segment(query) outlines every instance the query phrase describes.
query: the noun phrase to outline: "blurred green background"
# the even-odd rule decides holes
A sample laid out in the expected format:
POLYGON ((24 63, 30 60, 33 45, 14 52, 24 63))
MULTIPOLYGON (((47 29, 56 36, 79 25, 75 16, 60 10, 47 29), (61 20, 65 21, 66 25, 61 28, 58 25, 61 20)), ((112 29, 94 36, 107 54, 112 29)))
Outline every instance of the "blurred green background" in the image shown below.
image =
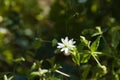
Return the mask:
MULTIPOLYGON (((63 65, 66 60, 69 61, 69 57, 65 57, 64 55, 58 55, 54 54, 56 47, 52 47, 52 40, 55 39, 59 40, 64 37, 67 36, 70 38, 74 38, 77 42, 78 47, 79 45, 79 39, 80 35, 84 35, 87 39, 95 41, 94 40, 94 38, 91 38, 91 35, 96 32, 95 28, 96 26, 100 26, 104 32, 104 36, 106 40, 106 43, 103 42, 105 41, 101 41, 100 46, 100 51, 104 52, 104 56, 100 56, 101 62, 107 66, 108 68, 108 72, 109 72, 105 77, 109 80, 114 80, 115 75, 120 76, 120 22, 120 0, 0 0, 0 72, 3 73, 11 73, 26 76, 29 72, 29 70, 34 61, 37 60, 46 59, 55 56, 57 57, 57 62, 63 65), (21 58, 23 57, 25 58, 25 62, 19 63, 15 61, 19 59, 17 58, 21 58), (114 71, 115 74, 111 73, 114 71)), ((65 67, 65 71, 69 71, 68 65, 66 69, 65 67)), ((89 62, 94 65, 96 63, 89 62)), ((17 80, 21 80, 23 79, 19 79, 17 80)), ((71 65, 73 64, 68 63, 71 65)))

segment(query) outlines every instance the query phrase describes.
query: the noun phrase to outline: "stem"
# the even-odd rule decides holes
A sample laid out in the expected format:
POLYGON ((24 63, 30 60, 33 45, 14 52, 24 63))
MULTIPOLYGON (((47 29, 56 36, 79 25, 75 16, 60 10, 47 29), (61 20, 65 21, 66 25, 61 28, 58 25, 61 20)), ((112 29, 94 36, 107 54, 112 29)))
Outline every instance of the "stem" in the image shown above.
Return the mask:
POLYGON ((91 54, 95 60, 97 62, 98 66, 102 66, 98 60, 93 54, 92 52, 91 54))
POLYGON ((56 70, 54 71, 64 76, 69 77, 71 76, 58 70, 56 70))

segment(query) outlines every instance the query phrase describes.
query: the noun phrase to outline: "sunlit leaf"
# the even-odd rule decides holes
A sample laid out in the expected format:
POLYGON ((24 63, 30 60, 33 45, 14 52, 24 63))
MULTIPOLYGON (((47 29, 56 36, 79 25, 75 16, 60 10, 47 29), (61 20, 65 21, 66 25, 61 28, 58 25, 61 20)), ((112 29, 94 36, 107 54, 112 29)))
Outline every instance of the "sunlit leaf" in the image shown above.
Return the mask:
POLYGON ((32 72, 31 75, 33 75, 38 76, 39 74, 39 72, 37 70, 36 72, 32 72))
POLYGON ((72 55, 72 59, 75 64, 80 65, 80 53, 76 53, 75 55, 72 55))
POLYGON ((41 69, 40 72, 41 76, 42 75, 48 72, 48 70, 46 69, 41 69))
POLYGON ((7 76, 5 74, 4 76, 4 80, 8 80, 7 76))
POLYGON ((90 58, 91 55, 88 53, 84 53, 82 54, 81 55, 81 63, 87 63, 90 58))
POLYGON ((92 37, 100 35, 104 34, 103 33, 100 26, 96 26, 96 28, 97 32, 93 34, 92 33, 92 37))
POLYGON ((37 64, 34 62, 31 68, 32 70, 35 69, 37 64))
POLYGON ((87 47, 89 43, 89 42, 84 36, 80 36, 80 38, 81 42, 83 42, 87 47))
POLYGON ((48 70, 46 69, 39 69, 39 71, 35 71, 30 74, 36 76, 42 75, 48 72, 48 70))
POLYGON ((10 76, 8 80, 12 80, 13 78, 13 76, 11 76, 11 78, 10 76))
POLYGON ((25 61, 25 58, 21 57, 16 59, 13 61, 18 62, 25 61))
POLYGON ((90 48, 92 52, 95 52, 97 49, 99 45, 100 40, 100 36, 98 36, 96 40, 91 44, 90 48))

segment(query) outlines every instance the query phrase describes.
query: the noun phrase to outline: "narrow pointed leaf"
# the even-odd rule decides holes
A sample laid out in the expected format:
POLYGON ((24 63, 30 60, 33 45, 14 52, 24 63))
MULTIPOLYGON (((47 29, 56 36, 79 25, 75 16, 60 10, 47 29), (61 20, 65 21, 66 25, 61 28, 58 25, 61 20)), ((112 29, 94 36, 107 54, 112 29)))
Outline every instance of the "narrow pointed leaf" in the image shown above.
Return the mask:
POLYGON ((95 52, 98 48, 100 40, 100 36, 92 43, 90 48, 92 52, 95 52))

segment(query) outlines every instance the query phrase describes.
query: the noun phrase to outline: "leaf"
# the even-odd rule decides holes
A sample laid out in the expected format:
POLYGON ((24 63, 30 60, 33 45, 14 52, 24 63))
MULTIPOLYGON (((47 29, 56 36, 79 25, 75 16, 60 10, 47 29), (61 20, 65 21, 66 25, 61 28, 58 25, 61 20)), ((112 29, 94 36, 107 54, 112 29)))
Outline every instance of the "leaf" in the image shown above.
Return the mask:
POLYGON ((92 34, 92 37, 100 35, 101 34, 97 32, 97 33, 92 34))
POLYGON ((41 69, 40 72, 41 76, 42 75, 48 72, 48 70, 46 69, 41 69))
POLYGON ((12 80, 13 78, 13 76, 12 76, 7 80, 12 80))
POLYGON ((80 65, 80 53, 76 53, 75 55, 72 55, 72 59, 75 64, 80 65))
POLYGON ((117 47, 120 42, 120 39, 119 35, 120 35, 119 31, 115 30, 117 31, 110 32, 113 34, 111 34, 112 38, 112 45, 115 49, 117 47))
POLYGON ((39 71, 35 71, 30 74, 36 76, 42 75, 48 72, 48 70, 46 69, 41 69, 40 67, 39 71))
POLYGON ((33 63, 31 68, 32 70, 40 68, 43 62, 43 60, 39 61, 36 61, 33 63))
POLYGON ((8 78, 5 74, 4 76, 4 80, 12 80, 13 78, 13 76, 12 76, 8 78))
POLYGON ((52 40, 52 45, 53 47, 56 46, 56 45, 58 41, 55 39, 52 40))
POLYGON ((58 64, 55 64, 53 67, 54 70, 61 68, 62 68, 62 66, 58 64))
POLYGON ((31 75, 39 75, 39 72, 37 70, 36 72, 32 72, 31 75))
POLYGON ((81 63, 87 63, 90 58, 91 55, 88 53, 84 53, 82 54, 81 55, 81 63))
POLYGON ((100 27, 101 26, 97 26, 96 28, 97 32, 92 35, 92 37, 100 35, 104 34, 103 33, 100 27))
POLYGON ((31 68, 32 70, 35 69, 37 64, 34 62, 31 68))
POLYGON ((100 36, 98 36, 96 40, 91 44, 90 48, 92 52, 95 52, 98 48, 100 40, 100 36))
POLYGON ((84 36, 80 36, 81 40, 80 38, 81 42, 82 42, 86 45, 84 46, 88 46, 89 42, 84 36))
POLYGON ((96 30, 98 30, 99 34, 102 34, 103 33, 100 26, 98 26, 97 25, 96 30))
POLYGON ((16 59, 13 61, 18 62, 25 61, 25 58, 21 57, 16 59))
POLYGON ((4 76, 4 80, 8 80, 7 76, 5 74, 4 76))

